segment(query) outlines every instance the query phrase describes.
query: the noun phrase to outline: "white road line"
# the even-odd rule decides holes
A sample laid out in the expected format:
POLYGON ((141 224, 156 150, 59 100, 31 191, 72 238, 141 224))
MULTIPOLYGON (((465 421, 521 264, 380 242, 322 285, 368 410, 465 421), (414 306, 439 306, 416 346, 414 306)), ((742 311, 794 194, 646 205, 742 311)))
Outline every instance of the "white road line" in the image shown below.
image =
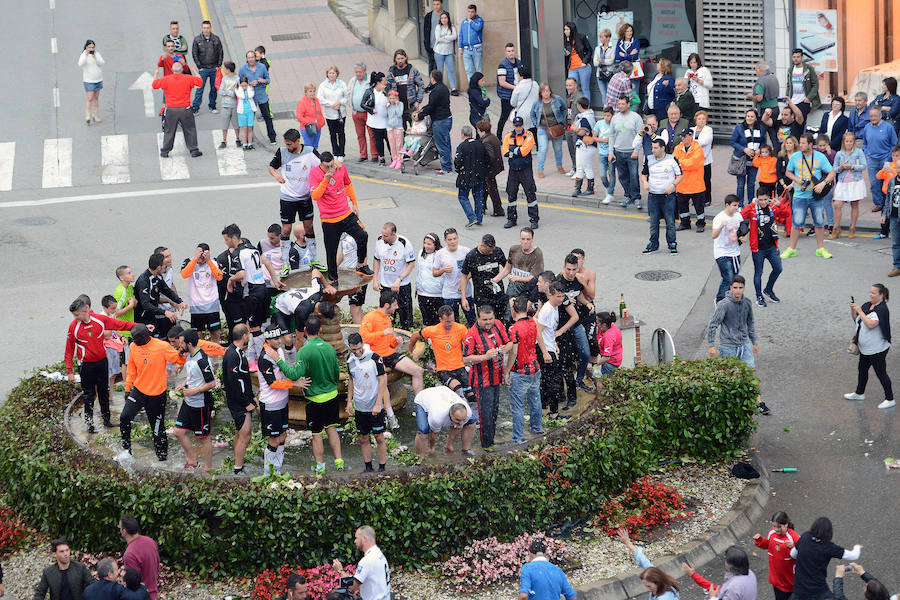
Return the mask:
POLYGON ((52 91, 53 102, 55 108, 59 108, 60 106, 60 98, 59 89, 58 87, 54 87, 52 91))
POLYGON ((101 137, 101 182, 105 184, 130 183, 128 135, 108 135, 101 137))
POLYGON ((7 202, 0 202, 0 209, 33 207, 60 204, 77 203, 96 200, 104 200, 128 198, 155 197, 166 195, 201 193, 247 189, 271 188, 278 187, 278 183, 274 181, 268 182, 223 185, 176 187, 170 186, 164 188, 130 191, 57 197, 34 200, 27 200, 7 202))
POLYGON ((49 0, 49 6, 50 10, 54 10, 56 6, 55 5, 55 0, 49 0))
POLYGON ((217 146, 223 141, 222 130, 212 130, 212 134, 214 146, 216 150, 218 169, 220 176, 246 175, 247 171, 243 149, 230 145, 234 143, 233 139, 226 148, 222 149, 217 146))
POLYGON ((56 54, 58 51, 57 42, 57 38, 55 37, 51 37, 50 39, 51 53, 56 54))
MULTIPOLYGON (((176 131, 174 146, 172 150, 167 158, 159 156, 160 175, 163 180, 172 180, 187 179, 190 175, 187 161, 188 155, 183 136, 181 132, 176 131)), ((158 149, 162 150, 164 133, 157 132, 158 149)))
POLYGON ((72 187, 72 138, 44 139, 42 188, 72 187))
POLYGON ((10 191, 12 188, 12 182, 15 152, 15 142, 0 143, 0 191, 10 191))

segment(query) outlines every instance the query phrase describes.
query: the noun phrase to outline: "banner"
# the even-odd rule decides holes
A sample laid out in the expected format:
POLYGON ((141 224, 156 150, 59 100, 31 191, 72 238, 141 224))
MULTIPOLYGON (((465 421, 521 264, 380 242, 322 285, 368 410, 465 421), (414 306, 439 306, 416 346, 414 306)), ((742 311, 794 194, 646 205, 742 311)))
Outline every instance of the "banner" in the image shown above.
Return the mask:
POLYGON ((838 72, 837 10, 801 9, 796 9, 796 26, 798 46, 809 56, 809 64, 813 66, 817 72, 838 72))

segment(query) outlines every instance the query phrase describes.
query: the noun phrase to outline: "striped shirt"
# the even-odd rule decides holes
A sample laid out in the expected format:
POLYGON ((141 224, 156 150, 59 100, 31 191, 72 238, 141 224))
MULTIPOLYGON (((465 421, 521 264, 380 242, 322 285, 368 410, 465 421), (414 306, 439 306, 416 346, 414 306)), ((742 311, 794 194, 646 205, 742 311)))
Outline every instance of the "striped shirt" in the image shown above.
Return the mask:
MULTIPOLYGON (((470 328, 464 342, 464 355, 468 356, 475 355, 485 355, 490 348, 497 348, 509 342, 509 337, 506 329, 501 322, 495 320, 493 327, 488 331, 483 331, 476 325, 470 328)), ((501 385, 502 379, 502 355, 498 354, 498 358, 484 361, 470 365, 469 378, 469 385, 473 387, 485 387, 501 385)))

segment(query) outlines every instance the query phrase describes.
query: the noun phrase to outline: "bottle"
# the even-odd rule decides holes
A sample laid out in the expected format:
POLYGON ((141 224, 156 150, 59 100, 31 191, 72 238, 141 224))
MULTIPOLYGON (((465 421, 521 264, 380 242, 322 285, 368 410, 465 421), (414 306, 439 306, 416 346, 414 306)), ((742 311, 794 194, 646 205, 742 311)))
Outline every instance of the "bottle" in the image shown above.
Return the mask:
POLYGON ((501 352, 499 344, 496 342, 496 338, 492 332, 489 336, 492 343, 497 350, 497 353, 492 360, 493 360, 497 367, 502 370, 503 357, 503 353, 501 352))
POLYGON ((775 472, 789 473, 796 472, 799 470, 797 468, 789 467, 786 467, 782 468, 775 468, 770 471, 775 472))
POLYGON ((627 307, 624 298, 624 294, 620 294, 619 314, 619 318, 624 319, 627 315, 627 307))

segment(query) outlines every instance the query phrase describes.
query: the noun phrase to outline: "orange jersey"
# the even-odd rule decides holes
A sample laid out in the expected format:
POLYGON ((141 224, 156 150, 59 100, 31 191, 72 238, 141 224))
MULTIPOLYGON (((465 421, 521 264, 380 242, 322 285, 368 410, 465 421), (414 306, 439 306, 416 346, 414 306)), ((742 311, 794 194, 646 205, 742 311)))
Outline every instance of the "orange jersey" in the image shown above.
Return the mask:
POLYGON ((421 329, 421 336, 431 341, 438 371, 459 369, 464 368, 462 346, 467 334, 467 327, 455 321, 448 333, 441 323, 421 329))
POLYGON ((758 169, 757 181, 764 183, 775 183, 777 179, 776 170, 777 157, 771 156, 768 157, 756 156, 753 161, 752 165, 758 169))
POLYGON ((204 339, 199 339, 197 347, 201 349, 209 356, 224 356, 226 349, 219 344, 219 343, 204 339))
POLYGON ((378 355, 384 357, 396 353, 396 349, 399 344, 395 336, 384 336, 385 329, 393 327, 391 319, 381 311, 376 309, 371 311, 364 316, 359 331, 364 341, 378 355))
POLYGON ((130 345, 126 376, 124 388, 127 393, 134 386, 145 395, 152 396, 158 395, 164 392, 167 386, 166 367, 167 363, 178 364, 185 364, 186 358, 182 356, 168 343, 156 338, 151 338, 147 344, 140 346, 133 342, 130 345))

